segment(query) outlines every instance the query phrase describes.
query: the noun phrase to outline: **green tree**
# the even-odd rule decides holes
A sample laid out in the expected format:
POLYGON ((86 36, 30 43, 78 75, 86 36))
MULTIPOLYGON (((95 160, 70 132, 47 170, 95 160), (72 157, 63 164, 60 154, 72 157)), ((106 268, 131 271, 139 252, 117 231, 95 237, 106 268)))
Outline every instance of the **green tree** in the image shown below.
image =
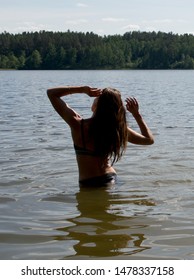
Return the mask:
POLYGON ((75 68, 76 66, 77 56, 77 52, 76 48, 69 48, 71 49, 67 50, 66 60, 67 62, 67 66, 70 68, 75 68))
POLYGON ((18 57, 19 63, 19 69, 24 69, 25 68, 26 60, 26 56, 24 51, 22 51, 20 56, 18 57))
POLYGON ((0 68, 27 69, 120 69, 124 68, 147 69, 193 69, 194 51, 194 36, 191 34, 180 35, 171 33, 157 32, 128 32, 123 35, 100 36, 91 32, 81 33, 83 32, 72 32, 69 30, 66 32, 49 32, 45 31, 35 32, 24 32, 21 34, 10 34, 6 32, 0 34, 0 68))
POLYGON ((8 68, 13 69, 18 69, 19 65, 19 61, 17 57, 12 53, 11 52, 8 56, 9 61, 8 64, 8 68))
POLYGON ((65 69, 66 67, 66 52, 64 48, 62 47, 60 47, 60 49, 58 59, 58 65, 59 69, 65 69))
POLYGON ((0 58, 0 69, 8 69, 9 67, 9 58, 7 56, 3 55, 1 55, 0 58))
POLYGON ((55 45, 52 43, 50 43, 49 46, 48 51, 44 60, 44 68, 47 69, 56 69, 57 67, 57 53, 55 45))
POLYGON ((34 50, 31 55, 27 58, 26 64, 29 70, 30 69, 40 69, 40 68, 42 61, 41 55, 38 50, 34 50))

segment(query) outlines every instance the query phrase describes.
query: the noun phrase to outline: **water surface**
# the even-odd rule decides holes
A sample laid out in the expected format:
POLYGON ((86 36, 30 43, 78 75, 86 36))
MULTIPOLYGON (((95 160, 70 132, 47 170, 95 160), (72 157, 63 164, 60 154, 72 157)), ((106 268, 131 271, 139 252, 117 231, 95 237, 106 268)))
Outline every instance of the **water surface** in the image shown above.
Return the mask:
MULTIPOLYGON (((0 259, 77 259, 90 258, 163 259, 194 259, 194 165, 193 161, 194 113, 194 71, 0 71, 0 129, 1 133, 0 144, 0 259), (77 168, 69 128, 54 111, 46 96, 46 88, 60 85, 89 85, 97 87, 111 86, 119 89, 122 93, 123 101, 128 95, 138 97, 140 109, 155 137, 155 145, 142 147, 130 145, 121 161, 115 165, 119 178, 119 183, 110 188, 90 189, 79 189, 77 168)), ((73 95, 66 97, 68 104, 85 117, 89 117, 92 99, 85 95, 73 95)), ((138 129, 134 121, 128 114, 128 121, 132 128, 138 129)))

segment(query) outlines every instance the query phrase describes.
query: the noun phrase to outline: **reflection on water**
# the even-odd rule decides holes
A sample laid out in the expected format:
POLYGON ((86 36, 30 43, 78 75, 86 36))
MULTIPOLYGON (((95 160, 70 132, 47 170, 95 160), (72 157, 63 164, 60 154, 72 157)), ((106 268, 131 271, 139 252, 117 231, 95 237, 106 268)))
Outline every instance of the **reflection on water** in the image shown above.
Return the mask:
MULTIPOLYGON (((67 220, 72 224, 68 227, 63 228, 58 228, 59 231, 63 231, 68 233, 65 238, 75 240, 77 243, 73 246, 76 253, 75 256, 79 257, 83 256, 90 257, 88 256, 97 257, 107 257, 127 255, 133 254, 150 248, 143 244, 145 237, 143 233, 139 233, 138 229, 149 226, 144 224, 138 225, 133 223, 133 218, 129 217, 119 216, 111 210, 113 204, 117 204, 121 198, 119 195, 103 187, 93 189, 81 188, 79 192, 76 194, 77 204, 77 208, 80 212, 78 216, 67 220)), ((142 203, 146 204, 146 200, 144 198, 142 203)), ((59 239, 64 239, 60 235, 59 239)))

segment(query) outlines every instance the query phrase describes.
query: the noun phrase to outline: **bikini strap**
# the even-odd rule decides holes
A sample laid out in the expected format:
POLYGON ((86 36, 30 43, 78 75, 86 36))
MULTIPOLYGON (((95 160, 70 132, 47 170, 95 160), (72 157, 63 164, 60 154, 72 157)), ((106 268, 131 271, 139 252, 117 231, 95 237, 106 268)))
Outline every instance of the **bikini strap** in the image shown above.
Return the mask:
POLYGON ((84 133, 84 129, 83 125, 84 119, 82 119, 81 122, 81 134, 82 140, 83 148, 86 149, 85 140, 84 133))

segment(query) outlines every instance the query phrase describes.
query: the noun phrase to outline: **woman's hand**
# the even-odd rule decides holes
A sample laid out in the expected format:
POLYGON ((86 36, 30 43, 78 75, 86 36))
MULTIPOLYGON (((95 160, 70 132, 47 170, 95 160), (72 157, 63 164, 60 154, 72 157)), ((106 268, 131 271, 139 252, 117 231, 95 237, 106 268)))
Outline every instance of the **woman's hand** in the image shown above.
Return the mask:
POLYGON ((100 94, 101 96, 102 90, 98 88, 94 88, 87 86, 85 86, 84 88, 84 92, 89 96, 92 97, 98 97, 100 94))
POLYGON ((136 115, 139 114, 139 105, 137 100, 135 99, 137 98, 131 97, 130 97, 125 100, 126 102, 126 108, 132 115, 136 115))

